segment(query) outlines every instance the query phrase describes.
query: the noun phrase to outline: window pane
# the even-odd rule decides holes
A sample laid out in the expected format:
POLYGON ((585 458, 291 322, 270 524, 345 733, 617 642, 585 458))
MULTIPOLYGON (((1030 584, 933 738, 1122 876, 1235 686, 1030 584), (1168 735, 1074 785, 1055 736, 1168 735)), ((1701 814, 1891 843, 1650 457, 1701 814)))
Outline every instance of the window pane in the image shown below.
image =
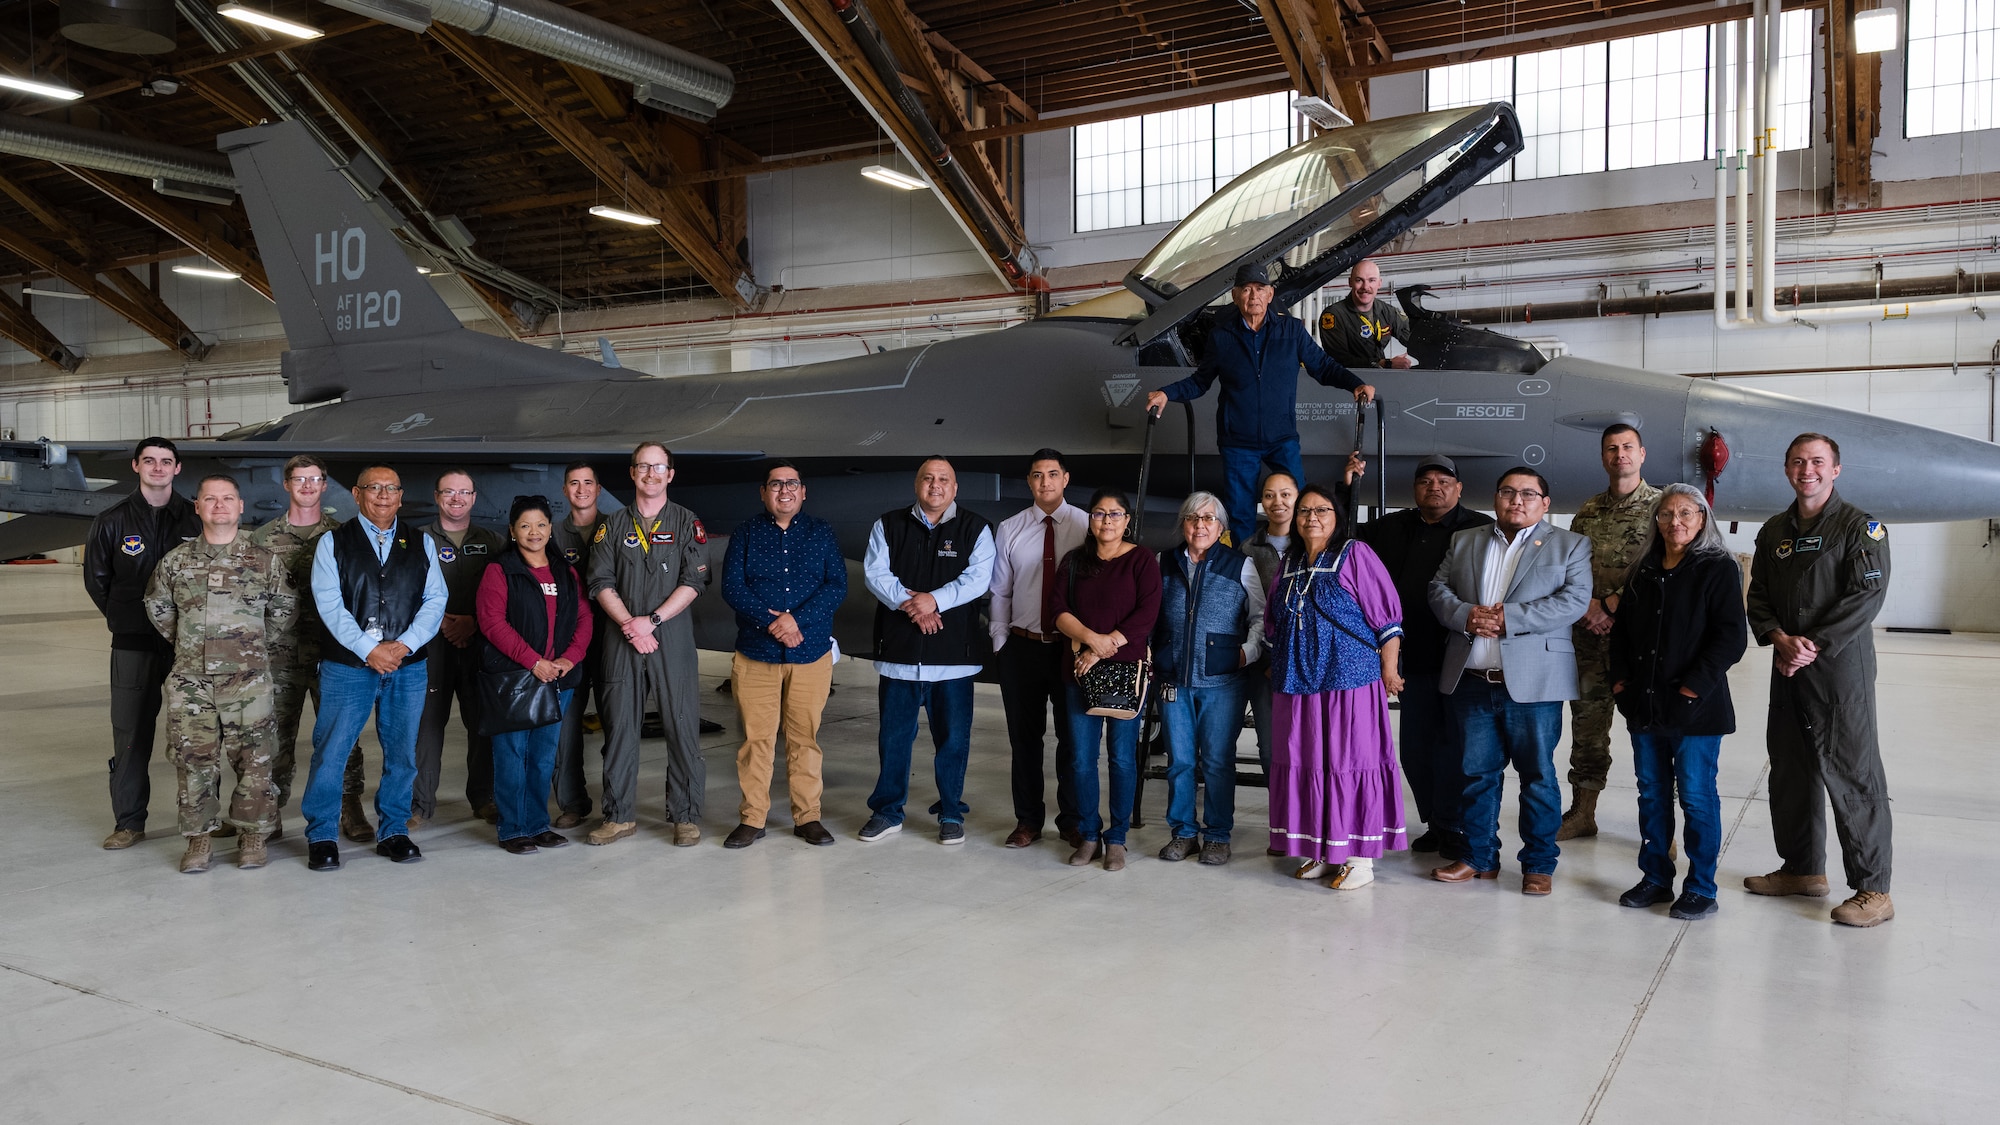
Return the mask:
POLYGON ((2000 105, 1995 105, 1995 83, 2000 77, 2000 7, 1991 0, 1910 0, 1907 10, 1908 36, 1906 43, 1905 135, 1914 137, 2000 127, 2000 105))
POLYGON ((1228 180, 1294 144, 1294 116, 1290 110, 1291 94, 1279 93, 1212 105, 1131 117, 1072 128, 1075 230, 1082 232, 1145 224, 1179 221, 1228 180))

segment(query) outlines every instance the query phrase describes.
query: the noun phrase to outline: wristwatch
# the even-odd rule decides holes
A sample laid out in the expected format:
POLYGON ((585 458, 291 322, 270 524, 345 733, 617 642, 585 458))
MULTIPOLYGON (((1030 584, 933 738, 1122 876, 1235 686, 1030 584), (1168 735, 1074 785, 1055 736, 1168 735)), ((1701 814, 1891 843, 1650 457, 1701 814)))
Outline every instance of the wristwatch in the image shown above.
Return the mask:
POLYGON ((656 627, 663 624, 663 620, 656 610, 648 614, 650 622, 656 627))

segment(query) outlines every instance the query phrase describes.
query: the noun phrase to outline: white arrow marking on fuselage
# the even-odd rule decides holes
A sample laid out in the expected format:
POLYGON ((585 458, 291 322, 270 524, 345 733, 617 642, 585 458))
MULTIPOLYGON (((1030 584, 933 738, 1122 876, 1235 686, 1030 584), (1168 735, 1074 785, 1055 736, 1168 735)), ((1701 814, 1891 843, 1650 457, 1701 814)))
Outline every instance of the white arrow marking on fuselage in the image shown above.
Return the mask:
POLYGON ((1440 421, 1525 421, 1527 416, 1527 404, 1518 402, 1450 403, 1433 399, 1404 409, 1403 413, 1433 427, 1440 421))

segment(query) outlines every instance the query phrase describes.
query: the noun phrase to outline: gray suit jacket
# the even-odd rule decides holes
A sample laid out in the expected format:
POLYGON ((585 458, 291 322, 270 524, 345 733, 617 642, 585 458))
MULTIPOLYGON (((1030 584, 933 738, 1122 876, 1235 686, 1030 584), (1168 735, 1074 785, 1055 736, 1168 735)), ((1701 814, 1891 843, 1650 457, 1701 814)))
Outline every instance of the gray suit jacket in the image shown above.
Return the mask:
MULTIPOLYGON (((1590 539, 1582 535, 1559 529, 1543 520, 1521 551, 1512 580, 1504 598, 1505 634, 1500 640, 1502 668, 1510 699, 1523 703, 1569 700, 1579 696, 1578 676, 1570 626, 1585 614, 1593 586, 1590 539)), ((1454 693, 1470 655, 1472 638, 1466 630, 1472 607, 1482 603, 1479 594, 1486 549, 1495 529, 1490 525, 1463 530, 1453 537, 1446 557, 1429 587, 1429 608, 1449 631, 1439 691, 1454 693)))

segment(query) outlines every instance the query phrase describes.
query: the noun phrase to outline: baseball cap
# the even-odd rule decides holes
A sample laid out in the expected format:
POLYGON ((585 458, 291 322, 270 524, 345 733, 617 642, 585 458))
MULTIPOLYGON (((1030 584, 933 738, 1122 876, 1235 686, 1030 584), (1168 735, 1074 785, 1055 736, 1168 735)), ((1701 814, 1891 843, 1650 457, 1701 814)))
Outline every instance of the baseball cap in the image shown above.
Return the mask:
POLYGON ((1235 271, 1234 286, 1242 286, 1251 284, 1266 285, 1271 284, 1268 266, 1263 263, 1244 263, 1235 271))
POLYGON ((1420 477, 1425 473, 1433 470, 1445 472, 1455 479, 1459 477, 1455 464, 1449 457, 1434 454, 1425 457, 1418 463, 1414 475, 1420 477))

